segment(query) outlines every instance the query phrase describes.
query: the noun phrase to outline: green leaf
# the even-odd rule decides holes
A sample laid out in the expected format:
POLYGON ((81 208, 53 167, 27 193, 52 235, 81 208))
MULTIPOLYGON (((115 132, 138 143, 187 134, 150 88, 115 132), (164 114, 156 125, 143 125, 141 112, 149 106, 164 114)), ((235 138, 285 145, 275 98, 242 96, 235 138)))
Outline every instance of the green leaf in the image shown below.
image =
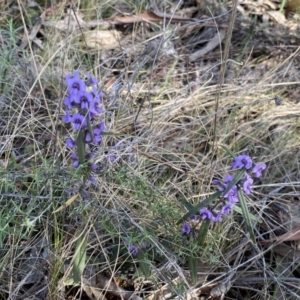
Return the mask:
POLYGON ((243 216, 244 216, 247 229, 250 234, 250 236, 254 244, 256 243, 256 241, 253 229, 251 223, 251 219, 249 211, 247 205, 246 199, 245 199, 243 191, 240 189, 238 189, 238 197, 241 207, 243 216))
POLYGON ((76 141, 77 151, 80 164, 84 164, 85 162, 85 149, 84 134, 83 130, 79 130, 78 137, 77 135, 76 141))
POLYGON ((198 234, 197 242, 198 246, 203 247, 205 242, 209 227, 210 224, 210 220, 208 219, 204 219, 206 220, 203 220, 200 228, 198 234))
POLYGON ((198 268, 198 260, 192 255, 188 257, 188 266, 190 273, 191 278, 194 285, 196 284, 198 280, 198 276, 197 272, 198 268))
POLYGON ((184 221, 192 215, 198 212, 199 210, 200 209, 207 206, 208 205, 213 201, 217 199, 221 196, 223 192, 219 191, 217 192, 216 192, 203 201, 202 201, 198 204, 192 208, 191 208, 189 212, 184 215, 177 223, 178 224, 182 223, 184 221))
POLYGON ((228 154, 233 158, 237 157, 236 156, 234 152, 232 151, 227 147, 223 145, 221 145, 221 149, 222 147, 227 153, 228 154))
MULTIPOLYGON (((251 213, 249 213, 249 214, 251 221, 253 221, 257 222, 262 223, 261 217, 260 219, 258 216, 256 216, 251 213)), ((243 215, 241 214, 243 214, 242 211, 242 209, 238 206, 236 204, 233 208, 233 210, 239 214, 243 215)))
POLYGON ((147 256, 146 253, 140 252, 139 251, 137 258, 138 256, 139 262, 139 268, 141 272, 145 277, 146 279, 150 277, 150 267, 148 261, 146 257, 147 256))
POLYGON ((86 263, 86 252, 87 244, 85 234, 84 236, 83 232, 77 240, 75 246, 75 250, 73 266, 72 271, 73 282, 79 284, 81 281, 81 277, 83 273, 86 263))

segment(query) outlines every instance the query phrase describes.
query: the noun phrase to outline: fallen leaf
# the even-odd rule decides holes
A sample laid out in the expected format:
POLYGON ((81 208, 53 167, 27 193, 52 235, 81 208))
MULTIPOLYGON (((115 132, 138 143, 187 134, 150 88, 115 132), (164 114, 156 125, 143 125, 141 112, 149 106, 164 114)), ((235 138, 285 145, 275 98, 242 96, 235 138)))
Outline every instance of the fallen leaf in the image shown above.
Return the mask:
POLYGON ((287 23, 286 17, 285 16, 282 12, 278 11, 267 11, 267 13, 273 20, 282 25, 286 25, 287 23))
POLYGON ((85 33, 85 38, 86 44, 88 48, 97 49, 95 50, 112 49, 118 47, 120 42, 120 34, 118 31, 114 30, 94 30, 85 33))
POLYGON ((163 20, 171 22, 191 22, 196 20, 194 19, 180 16, 176 15, 157 12, 149 11, 145 11, 138 15, 124 16, 118 16, 110 18, 109 18, 102 20, 108 22, 111 24, 133 23, 143 21, 153 22, 156 21, 161 21, 163 20))
POLYGON ((215 48, 222 42, 225 37, 225 30, 220 30, 220 31, 216 33, 214 37, 201 49, 193 53, 189 56, 189 61, 193 62, 194 61, 203 56, 214 49, 215 48))

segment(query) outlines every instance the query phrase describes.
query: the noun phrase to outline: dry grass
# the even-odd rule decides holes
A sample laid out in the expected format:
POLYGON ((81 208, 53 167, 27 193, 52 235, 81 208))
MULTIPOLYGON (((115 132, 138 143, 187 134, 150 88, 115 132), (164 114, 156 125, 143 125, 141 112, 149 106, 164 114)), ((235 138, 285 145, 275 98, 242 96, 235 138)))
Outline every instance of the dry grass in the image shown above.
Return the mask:
MULTIPOLYGON (((103 299, 156 299, 168 299, 171 295, 178 299, 224 299, 299 299, 299 252, 293 241, 280 245, 264 244, 260 242, 291 230, 298 220, 296 209, 299 199, 299 109, 298 105, 299 63, 297 31, 284 32, 284 28, 277 25, 264 30, 258 22, 255 28, 251 27, 248 15, 237 15, 228 61, 218 107, 215 112, 222 52, 217 48, 195 62, 188 62, 188 56, 204 45, 202 38, 216 31, 216 27, 185 29, 177 24, 146 22, 117 27, 122 38, 114 49, 98 50, 86 49, 81 30, 67 26, 68 30, 60 31, 48 25, 68 16, 65 3, 49 12, 41 29, 42 50, 33 41, 20 50, 21 36, 29 37, 32 21, 45 7, 24 8, 19 1, 17 6, 1 4, 7 13, 1 19, 0 97, 1 113, 1 144, 0 277, 0 299, 103 299), (258 244, 250 243, 242 214, 236 211, 219 224, 211 224, 204 247, 199 247, 196 241, 183 239, 177 222, 186 212, 184 201, 194 205, 214 191, 211 181, 214 176, 223 176, 230 172, 231 159, 225 147, 237 154, 247 153, 257 162, 266 162, 267 169, 260 181, 255 182, 254 192, 247 200, 249 209, 261 222, 252 222, 258 244), (80 171, 72 168, 68 152, 64 144, 70 130, 62 124, 62 98, 65 92, 64 76, 77 69, 90 72, 99 78, 105 96, 103 100, 107 133, 94 158, 100 167, 95 173, 96 185, 82 185, 80 171), (64 192, 69 188, 82 194, 72 204, 59 212, 54 212, 71 197, 64 192), (130 255, 128 244, 140 245, 144 242, 151 246, 135 258, 130 255), (191 280, 188 261, 192 257, 197 263, 197 283, 191 280), (118 159, 107 163, 107 152, 118 159), (275 105, 275 96, 282 99, 282 105, 275 105), (81 198, 87 192, 89 199, 81 198), (217 127, 214 135, 215 117, 217 127)), ((137 14, 153 5, 160 11, 188 16, 193 7, 197 8, 193 17, 209 16, 209 11, 190 3, 132 1, 128 4, 115 1, 104 2, 93 0, 82 3, 77 15, 87 21, 106 18, 121 10, 137 14)), ((210 13, 217 16, 226 8, 215 2, 209 2, 210 13)), ((228 14, 214 21, 219 28, 228 23, 228 14)))

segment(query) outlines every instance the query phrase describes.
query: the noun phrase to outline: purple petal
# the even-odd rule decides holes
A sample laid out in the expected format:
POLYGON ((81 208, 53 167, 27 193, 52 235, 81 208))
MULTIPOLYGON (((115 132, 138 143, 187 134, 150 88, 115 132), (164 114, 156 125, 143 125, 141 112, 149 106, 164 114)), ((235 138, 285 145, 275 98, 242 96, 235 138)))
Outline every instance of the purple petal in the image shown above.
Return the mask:
POLYGON ((225 195, 224 197, 227 198, 228 201, 232 203, 234 203, 238 202, 238 198, 237 187, 235 186, 229 190, 225 195))
POLYGON ((87 90, 86 89, 86 85, 82 79, 78 76, 70 76, 66 78, 66 80, 68 87, 68 91, 70 95, 72 94, 76 94, 75 95, 79 92, 87 90))
POLYGON ((203 209, 200 209, 200 214, 202 219, 204 220, 206 219, 213 220, 214 217, 212 213, 209 209, 205 208, 201 208, 203 209))
POLYGON ((79 166, 79 161, 78 160, 73 162, 73 167, 76 168, 79 166))
POLYGON ((72 119, 72 116, 68 113, 70 112, 66 110, 65 113, 66 114, 62 117, 62 121, 66 123, 70 123, 72 119))
POLYGON ((245 177, 245 180, 243 184, 243 189, 245 193, 245 194, 249 195, 250 194, 252 190, 251 187, 253 183, 253 179, 246 173, 244 179, 245 177))
POLYGON ((258 178, 261 177, 262 173, 262 171, 266 169, 266 164, 262 163, 264 164, 256 164, 253 169, 252 172, 253 173, 256 175, 254 176, 258 178))
POLYGON ((97 164, 92 164, 91 167, 92 170, 97 170, 98 168, 97 164))
POLYGON ((238 169, 243 168, 250 169, 252 166, 252 159, 247 155, 243 155, 245 154, 237 156, 234 160, 232 169, 238 169))
POLYGON ((66 140, 66 144, 69 148, 73 149, 75 146, 75 140, 69 138, 66 140))
POLYGON ((223 214, 219 213, 215 215, 214 214, 211 220, 215 222, 222 222, 222 215, 223 214))
POLYGON ((223 180, 225 184, 227 184, 231 182, 233 180, 233 176, 230 175, 226 175, 223 180))
POLYGON ((74 114, 71 118, 71 121, 75 130, 78 130, 85 127, 87 123, 86 118, 82 115, 81 115, 78 113, 74 114))
POLYGON ((185 234, 189 235, 191 231, 191 229, 190 225, 186 222, 184 222, 181 228, 181 232, 185 234))
POLYGON ((227 203, 229 204, 225 204, 221 209, 220 213, 225 214, 223 215, 228 215, 233 207, 234 207, 234 204, 232 203, 227 203))
POLYGON ((92 86, 97 86, 98 82, 97 78, 96 78, 92 75, 89 73, 86 74, 87 79, 86 81, 87 85, 92 86))
POLYGON ((88 143, 90 143, 92 139, 90 133, 87 133, 85 137, 85 141, 88 143))
POLYGON ((137 255, 139 251, 137 247, 135 245, 131 244, 130 243, 129 249, 130 253, 134 256, 136 256, 137 255))
POLYGON ((84 91, 80 91, 78 94, 79 101, 81 109, 88 109, 93 102, 93 97, 90 92, 84 91))

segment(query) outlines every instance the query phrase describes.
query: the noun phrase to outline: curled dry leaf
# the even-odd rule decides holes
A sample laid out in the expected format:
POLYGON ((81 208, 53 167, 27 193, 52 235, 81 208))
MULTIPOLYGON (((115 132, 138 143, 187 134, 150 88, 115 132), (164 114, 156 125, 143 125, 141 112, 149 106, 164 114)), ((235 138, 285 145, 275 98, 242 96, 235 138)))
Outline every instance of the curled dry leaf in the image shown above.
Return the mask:
POLYGON ((115 48, 119 46, 120 40, 120 34, 118 31, 114 30, 94 30, 85 33, 85 40, 88 48, 99 50, 106 50, 115 48))
POLYGON ((275 21, 281 25, 287 25, 287 21, 285 16, 282 12, 278 11, 268 11, 267 14, 275 21))
POLYGON ((205 55, 209 52, 216 48, 216 47, 220 45, 225 37, 225 30, 220 30, 220 31, 216 33, 214 37, 201 49, 193 53, 189 56, 189 61, 194 62, 192 61, 196 61, 199 58, 205 55))
POLYGON ((170 14, 157 12, 149 11, 145 11, 138 15, 121 16, 117 16, 103 20, 111 24, 133 23, 143 21, 153 22, 158 21, 162 21, 164 20, 170 22, 191 22, 196 20, 191 18, 170 14))

